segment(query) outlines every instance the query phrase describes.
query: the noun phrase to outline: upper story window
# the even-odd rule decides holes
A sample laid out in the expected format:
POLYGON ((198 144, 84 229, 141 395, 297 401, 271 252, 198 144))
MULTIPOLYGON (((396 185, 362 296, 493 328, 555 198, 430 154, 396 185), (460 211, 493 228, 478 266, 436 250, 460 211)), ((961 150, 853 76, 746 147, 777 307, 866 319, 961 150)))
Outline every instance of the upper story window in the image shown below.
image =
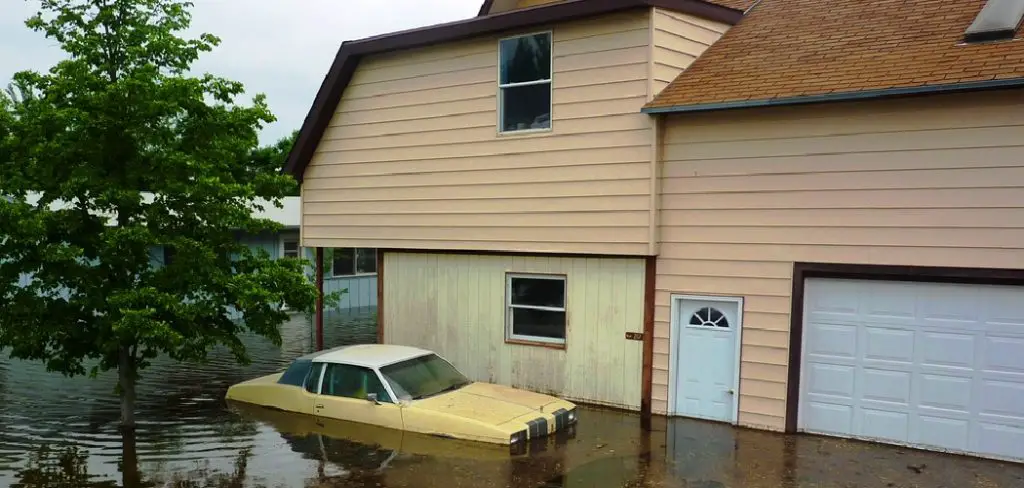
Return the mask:
POLYGON ((500 40, 499 116, 500 132, 505 133, 512 132, 546 130, 551 128, 552 96, 552 34, 548 32, 521 36, 500 40))

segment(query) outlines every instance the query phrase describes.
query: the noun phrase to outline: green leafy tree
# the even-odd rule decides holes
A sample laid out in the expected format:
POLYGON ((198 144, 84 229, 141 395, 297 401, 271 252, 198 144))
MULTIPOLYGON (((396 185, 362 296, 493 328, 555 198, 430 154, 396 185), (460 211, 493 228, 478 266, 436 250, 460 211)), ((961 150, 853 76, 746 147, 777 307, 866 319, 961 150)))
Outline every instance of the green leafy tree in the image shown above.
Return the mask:
MULTIPOLYGON (((253 150, 249 156, 247 162, 250 166, 250 170, 256 173, 279 171, 283 168, 288 155, 292 148, 299 132, 296 130, 289 135, 280 139, 271 145, 259 147, 253 150)), ((298 196, 300 191, 297 184, 288 196, 298 196)))
POLYGON ((68 58, 45 72, 20 71, 13 77, 20 96, 0 95, 0 193, 0 247, 0 347, 16 358, 44 361, 49 370, 74 375, 117 369, 123 427, 134 427, 135 386, 140 371, 161 353, 180 361, 203 361, 211 348, 225 346, 243 363, 249 361, 240 334, 253 332, 280 343, 279 327, 288 317, 278 304, 297 310, 311 310, 317 291, 303 272, 304 260, 273 260, 264 252, 249 249, 235 239, 236 232, 276 231, 277 223, 252 217, 254 208, 279 204, 282 197, 295 191, 295 180, 276 171, 255 171, 247 161, 258 144, 258 130, 274 120, 261 95, 246 106, 234 100, 245 92, 242 84, 208 74, 194 75, 188 71, 197 58, 220 43, 212 34, 185 40, 180 33, 190 25, 190 2, 171 0, 42 0, 40 11, 25 24, 60 44, 68 58), (158 249, 171 249, 175 258, 163 266, 158 249), (231 310, 241 312, 242 320, 231 319, 231 310), (25 276, 32 277, 27 286, 18 282, 25 276))

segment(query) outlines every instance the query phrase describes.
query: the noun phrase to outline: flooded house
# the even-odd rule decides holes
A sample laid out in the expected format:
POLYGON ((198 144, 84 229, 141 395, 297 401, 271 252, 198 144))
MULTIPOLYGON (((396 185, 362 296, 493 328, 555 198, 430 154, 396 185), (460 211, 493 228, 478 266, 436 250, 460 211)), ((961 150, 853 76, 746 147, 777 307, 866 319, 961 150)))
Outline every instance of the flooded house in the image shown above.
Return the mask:
POLYGON ((795 0, 488 0, 474 18, 343 43, 327 73, 284 169, 302 182, 300 245, 321 253, 330 248, 376 249, 380 341, 434 349, 475 379, 552 393, 578 401, 661 415, 691 417, 774 431, 807 432, 1008 459, 1024 459, 1024 127, 1024 48, 1019 27, 1024 8, 1015 0, 959 0, 936 9, 931 1, 795 0))

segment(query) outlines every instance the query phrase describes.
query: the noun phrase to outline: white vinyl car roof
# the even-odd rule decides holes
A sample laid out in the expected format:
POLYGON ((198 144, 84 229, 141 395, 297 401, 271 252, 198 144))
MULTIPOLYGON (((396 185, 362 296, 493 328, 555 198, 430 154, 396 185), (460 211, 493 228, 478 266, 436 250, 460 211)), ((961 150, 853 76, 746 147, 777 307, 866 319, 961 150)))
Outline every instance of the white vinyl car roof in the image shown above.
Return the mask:
POLYGON ((372 368, 376 368, 426 355, 433 354, 432 351, 408 346, 373 344, 343 346, 313 353, 303 357, 305 359, 310 359, 314 362, 339 363, 348 364, 372 368))

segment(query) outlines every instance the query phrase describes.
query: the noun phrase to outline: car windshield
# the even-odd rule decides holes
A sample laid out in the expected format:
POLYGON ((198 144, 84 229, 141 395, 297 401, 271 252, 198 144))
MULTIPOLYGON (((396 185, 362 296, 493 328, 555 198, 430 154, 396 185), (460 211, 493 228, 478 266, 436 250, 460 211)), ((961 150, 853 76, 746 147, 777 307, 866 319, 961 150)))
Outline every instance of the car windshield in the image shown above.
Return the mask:
POLYGON ((434 354, 430 354, 382 367, 380 371, 398 397, 414 400, 424 398, 460 388, 470 383, 470 380, 445 360, 434 354))

